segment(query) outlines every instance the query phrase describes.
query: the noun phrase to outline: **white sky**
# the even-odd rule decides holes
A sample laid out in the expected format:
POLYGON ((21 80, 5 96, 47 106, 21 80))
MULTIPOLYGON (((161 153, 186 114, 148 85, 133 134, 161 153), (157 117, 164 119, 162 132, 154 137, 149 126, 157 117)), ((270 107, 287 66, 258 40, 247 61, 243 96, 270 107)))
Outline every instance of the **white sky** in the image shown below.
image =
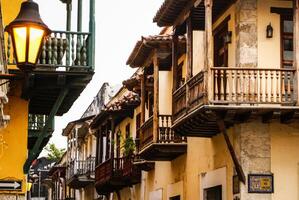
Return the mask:
MULTIPOLYGON (((80 118, 91 102, 103 83, 108 82, 112 85, 120 84, 125 79, 131 76, 134 71, 128 66, 125 63, 137 40, 144 36, 158 34, 160 30, 155 23, 151 23, 156 12, 164 0, 96 0, 96 59, 95 74, 92 80, 74 104, 68 113, 61 117, 56 117, 55 122, 55 131, 50 141, 55 143, 59 148, 66 148, 66 138, 61 135, 62 130, 69 122, 80 118)), ((45 23, 53 30, 65 30, 66 18, 66 6, 58 0, 34 0, 39 4, 41 16, 45 23)), ((83 12, 87 15, 83 21, 84 32, 88 30, 88 8, 89 0, 83 0, 83 12)), ((73 27, 76 31, 75 22, 77 0, 73 0, 73 27)))

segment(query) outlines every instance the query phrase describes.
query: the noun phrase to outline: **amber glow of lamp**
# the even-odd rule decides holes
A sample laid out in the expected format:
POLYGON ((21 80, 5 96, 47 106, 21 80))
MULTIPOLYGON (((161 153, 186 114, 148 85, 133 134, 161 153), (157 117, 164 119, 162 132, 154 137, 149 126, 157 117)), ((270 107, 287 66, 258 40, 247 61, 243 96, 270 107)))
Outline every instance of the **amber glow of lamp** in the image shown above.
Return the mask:
POLYGON ((14 52, 18 68, 23 71, 32 71, 35 67, 38 60, 40 54, 43 41, 51 32, 51 31, 47 26, 42 20, 39 13, 39 9, 38 4, 32 1, 33 0, 29 0, 22 3, 21 8, 17 17, 10 24, 5 27, 5 31, 9 33, 11 36, 14 52))

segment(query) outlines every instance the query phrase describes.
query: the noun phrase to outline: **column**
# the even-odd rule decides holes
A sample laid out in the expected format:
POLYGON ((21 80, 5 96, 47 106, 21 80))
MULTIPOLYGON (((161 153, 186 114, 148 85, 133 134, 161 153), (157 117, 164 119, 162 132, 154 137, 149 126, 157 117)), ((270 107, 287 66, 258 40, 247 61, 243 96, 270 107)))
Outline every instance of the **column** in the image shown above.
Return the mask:
POLYGON ((298 0, 293 0, 294 18, 293 16, 294 30, 294 34, 293 38, 294 46, 294 67, 296 70, 294 85, 294 100, 297 100, 297 106, 299 103, 299 96, 298 92, 299 84, 298 78, 299 68, 299 43, 297 39, 298 39, 299 29, 299 4, 298 0))
POLYGON ((154 94, 153 111, 153 142, 157 142, 159 125, 159 72, 158 55, 157 50, 156 48, 154 54, 153 58, 154 76, 154 94))
POLYGON ((207 98, 205 98, 205 103, 207 103, 212 99, 213 95, 213 90, 212 81, 213 79, 212 74, 210 69, 213 67, 213 46, 212 21, 212 16, 213 0, 205 0, 205 49, 205 57, 204 64, 205 62, 204 70, 205 74, 204 75, 204 83, 205 93, 207 94, 207 98))

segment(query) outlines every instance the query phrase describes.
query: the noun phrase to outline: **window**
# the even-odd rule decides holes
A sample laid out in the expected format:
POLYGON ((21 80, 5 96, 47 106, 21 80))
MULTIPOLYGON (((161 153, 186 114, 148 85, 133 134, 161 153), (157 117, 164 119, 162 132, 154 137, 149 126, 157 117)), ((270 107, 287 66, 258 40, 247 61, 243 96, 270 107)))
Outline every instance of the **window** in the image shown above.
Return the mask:
POLYGON ((218 186, 213 187, 205 189, 204 190, 204 198, 205 196, 204 200, 222 200, 222 186, 220 185, 218 186))
POLYGON ((176 89, 180 88, 185 82, 185 79, 183 77, 183 72, 182 74, 183 68, 182 70, 184 62, 185 61, 181 62, 178 66, 177 73, 177 77, 176 84, 177 88, 174 89, 176 89))
POLYGON ((153 114, 153 105, 154 99, 153 94, 154 93, 150 92, 148 94, 148 101, 149 109, 148 107, 149 111, 149 116, 150 118, 153 114))
POLYGON ((171 197, 169 200, 180 200, 180 195, 176 195, 178 196, 171 197))
POLYGON ((293 17, 290 15, 281 15, 281 58, 282 62, 281 64, 281 68, 292 68, 293 64, 293 31, 293 17))
POLYGON ((126 130, 125 134, 126 138, 129 138, 130 136, 130 124, 129 122, 126 126, 126 127, 125 131, 126 130))

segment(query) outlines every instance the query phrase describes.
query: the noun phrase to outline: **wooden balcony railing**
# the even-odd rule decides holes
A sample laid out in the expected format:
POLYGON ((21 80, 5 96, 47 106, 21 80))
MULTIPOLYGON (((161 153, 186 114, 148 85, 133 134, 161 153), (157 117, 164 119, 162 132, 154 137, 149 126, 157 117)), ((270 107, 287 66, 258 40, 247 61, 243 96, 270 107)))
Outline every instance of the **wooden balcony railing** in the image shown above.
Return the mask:
POLYGON ((173 120, 175 120, 182 116, 186 112, 187 108, 193 107, 202 103, 205 94, 204 91, 204 73, 200 72, 189 80, 182 86, 173 93, 173 120))
POLYGON ((124 157, 120 158, 113 158, 106 161, 102 163, 96 167, 96 180, 97 184, 102 184, 106 182, 107 182, 114 177, 119 177, 121 182, 124 179, 132 177, 136 172, 137 174, 137 170, 134 169, 133 160, 134 162, 134 157, 124 157))
POLYGON ((153 141, 153 122, 152 118, 151 118, 144 123, 141 128, 142 134, 141 140, 140 143, 140 150, 141 150, 149 145, 153 143, 179 143, 186 142, 186 138, 176 134, 175 133, 171 128, 172 124, 172 116, 170 115, 159 115, 159 128, 157 137, 157 141, 153 141))
MULTIPOLYGON (((89 38, 91 34, 82 32, 58 31, 53 31, 49 37, 45 39, 42 45, 42 51, 39 59, 37 65, 37 69, 42 69, 55 70, 58 68, 59 71, 79 70, 90 70, 92 68, 88 62, 88 57, 92 52, 90 52, 88 44, 89 38)), ((13 54, 13 50, 11 38, 8 34, 7 38, 6 45, 7 64, 11 65, 15 64, 15 60, 13 54)))
POLYGON ((205 94, 204 87, 204 79, 206 78, 202 72, 193 77, 177 90, 173 94, 173 120, 175 121, 197 106, 203 105, 204 101, 204 98, 210 96, 210 99, 206 99, 210 104, 231 105, 247 104, 252 106, 260 104, 293 105, 297 102, 294 96, 294 86, 295 69, 282 69, 260 68, 239 68, 217 67, 211 68, 211 77, 208 90, 213 93, 211 95, 205 94))
POLYGON ((71 161, 67 169, 67 179, 69 179, 75 176, 84 175, 85 175, 89 176, 94 175, 95 171, 95 157, 89 157, 85 160, 75 160, 71 161))
POLYGON ((238 104, 287 104, 291 105, 295 103, 293 87, 294 82, 293 81, 295 74, 295 69, 272 69, 250 68, 232 68, 218 67, 216 68, 212 68, 213 83, 214 87, 214 92, 213 96, 212 103, 223 104, 221 103, 238 104))
MULTIPOLYGON (((45 115, 29 114, 28 117, 28 130, 33 131, 41 131, 45 125, 48 118, 48 117, 49 116, 45 115)), ((48 129, 49 132, 53 132, 54 130, 54 119, 53 121, 50 125, 48 129)))

